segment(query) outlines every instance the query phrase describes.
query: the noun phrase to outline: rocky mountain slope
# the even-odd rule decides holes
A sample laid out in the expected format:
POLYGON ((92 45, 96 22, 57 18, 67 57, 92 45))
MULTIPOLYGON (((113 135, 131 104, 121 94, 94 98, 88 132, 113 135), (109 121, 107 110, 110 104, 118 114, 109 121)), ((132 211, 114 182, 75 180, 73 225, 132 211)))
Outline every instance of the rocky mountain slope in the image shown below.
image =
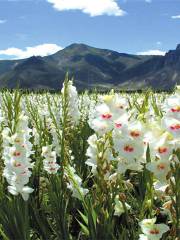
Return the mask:
POLYGON ((100 49, 88 46, 84 44, 73 44, 52 55, 45 57, 33 57, 21 60, 0 60, 0 87, 14 88, 18 87, 22 88, 37 89, 50 89, 57 90, 61 88, 66 72, 69 72, 69 76, 73 76, 75 84, 79 89, 89 89, 95 87, 101 89, 117 88, 130 90, 141 89, 151 87, 155 89, 168 90, 173 88, 176 84, 180 84, 180 43, 175 50, 171 50, 164 56, 144 56, 121 53, 105 49, 100 49))

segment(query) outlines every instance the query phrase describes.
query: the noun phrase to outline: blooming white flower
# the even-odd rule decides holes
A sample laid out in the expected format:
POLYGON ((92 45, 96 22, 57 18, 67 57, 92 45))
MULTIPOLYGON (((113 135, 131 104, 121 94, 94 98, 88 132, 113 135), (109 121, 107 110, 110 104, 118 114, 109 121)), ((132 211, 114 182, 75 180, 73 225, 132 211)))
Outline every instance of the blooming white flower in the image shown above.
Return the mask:
POLYGON ((128 136, 133 139, 136 140, 143 140, 145 131, 143 124, 140 121, 136 120, 138 121, 129 122, 129 124, 128 124, 126 129, 124 129, 124 134, 123 132, 124 136, 126 133, 127 135, 128 136))
POLYGON ((43 162, 44 168, 44 170, 48 172, 50 174, 56 174, 59 168, 60 168, 59 164, 56 163, 56 152, 54 151, 52 151, 52 145, 47 145, 49 146, 43 146, 42 149, 42 155, 44 158, 43 162))
POLYGON ((167 98, 163 105, 163 107, 162 107, 165 112, 165 115, 169 117, 174 118, 180 121, 180 94, 177 94, 177 93, 167 98))
POLYGON ((96 141, 97 143, 97 138, 96 134, 94 134, 88 138, 89 147, 88 148, 86 152, 86 155, 88 158, 86 162, 87 165, 91 167, 92 167, 92 172, 95 173, 96 171, 97 165, 97 161, 98 151, 96 141))
POLYGON ((109 106, 104 103, 105 104, 98 105, 96 108, 96 118, 101 118, 99 119, 104 120, 111 121, 113 117, 113 113, 111 111, 109 106))
POLYGON ((142 141, 134 140, 130 138, 126 137, 128 138, 116 139, 114 139, 114 145, 115 149, 119 154, 120 157, 125 159, 130 160, 142 161, 142 160, 144 153, 145 147, 142 141))
MULTIPOLYGON (((98 151, 98 142, 103 141, 103 138, 97 138, 96 134, 94 134, 88 138, 89 147, 88 148, 86 152, 86 155, 88 158, 85 163, 89 166, 93 168, 91 170, 92 172, 92 173, 96 174, 96 170, 98 162, 98 158, 102 153, 98 151)), ((104 160, 105 158, 108 162, 114 160, 114 159, 111 152, 109 144, 109 141, 105 141, 107 142, 103 144, 106 149, 104 153, 103 152, 104 160)), ((108 178, 110 177, 109 173, 105 176, 103 177, 108 178)))
POLYGON ((123 174, 127 171, 125 170, 141 171, 143 167, 140 161, 136 160, 131 160, 133 159, 129 160, 124 158, 118 157, 120 158, 117 158, 118 163, 117 172, 121 174, 123 174))
POLYGON ((168 140, 168 136, 167 134, 163 134, 160 138, 156 139, 151 143, 150 143, 149 147, 150 145, 150 150, 151 158, 155 159, 157 156, 159 159, 168 160, 172 154, 173 150, 173 146, 172 142, 168 140))
MULTIPOLYGON (((60 156, 61 148, 60 142, 59 141, 57 132, 56 128, 52 123, 51 125, 50 132, 52 136, 52 145, 55 150, 57 155, 60 156)), ((61 133, 63 132, 60 130, 59 131, 60 135, 62 135, 61 133)), ((60 126, 58 127, 60 128, 60 126)))
POLYGON ((126 113, 128 106, 129 106, 127 98, 121 96, 117 94, 109 94, 111 95, 107 95, 103 97, 104 102, 110 107, 112 112, 113 112, 114 118, 114 119, 119 117, 125 113, 126 113))
POLYGON ((35 190, 31 188, 27 186, 26 186, 22 188, 18 191, 17 192, 17 188, 13 186, 8 186, 8 191, 13 195, 18 195, 20 193, 25 201, 27 201, 29 197, 29 194, 33 192, 35 190))
POLYGON ((155 224, 156 220, 155 218, 151 219, 146 219, 142 220, 139 224, 144 235, 140 235, 141 238, 139 239, 143 239, 154 240, 160 240, 163 234, 169 230, 169 227, 165 224, 155 224), (146 238, 144 237, 148 237, 146 238))
POLYGON ((33 192, 33 189, 24 185, 28 184, 31 174, 30 170, 33 166, 31 162, 30 156, 33 152, 32 149, 32 145, 29 140, 31 137, 31 130, 28 126, 28 117, 23 114, 19 117, 16 128, 16 132, 13 136, 9 136, 10 132, 7 128, 4 129, 3 134, 4 135, 3 146, 4 148, 3 155, 5 166, 3 173, 3 175, 6 179, 10 186, 8 186, 8 190, 11 194, 16 195, 21 194, 24 200, 27 201, 29 197, 29 194, 33 192))
POLYGON ((166 182, 166 177, 168 173, 170 170, 170 162, 166 160, 160 159, 161 160, 154 161, 146 164, 146 168, 150 171, 153 172, 154 176, 161 182, 166 182))
POLYGON ((91 128, 101 136, 102 135, 112 130, 113 126, 113 123, 112 122, 108 122, 104 120, 105 121, 98 119, 93 119, 91 123, 90 124, 91 128))
POLYGON ((173 118, 165 117, 162 119, 162 123, 164 127, 166 130, 166 131, 170 132, 175 139, 180 140, 180 120, 173 118))
POLYGON ((91 117, 88 122, 91 128, 100 135, 102 135, 112 130, 113 128, 113 116, 108 105, 104 104, 103 104, 96 106, 91 117))

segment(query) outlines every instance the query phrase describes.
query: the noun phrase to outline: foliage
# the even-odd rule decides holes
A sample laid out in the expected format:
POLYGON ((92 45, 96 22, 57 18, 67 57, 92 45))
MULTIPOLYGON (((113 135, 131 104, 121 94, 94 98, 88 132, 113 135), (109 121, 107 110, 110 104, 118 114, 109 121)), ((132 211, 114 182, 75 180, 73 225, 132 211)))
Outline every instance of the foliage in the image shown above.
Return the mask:
POLYGON ((106 95, 94 93, 90 94, 86 92, 79 95, 67 75, 60 95, 46 92, 41 94, 33 93, 26 94, 18 90, 10 92, 6 90, 0 93, 1 103, 0 112, 0 235, 2 240, 38 240, 42 239, 83 240, 89 239, 94 240, 116 240, 140 239, 149 240, 165 239, 170 240, 179 239, 180 233, 180 97, 179 89, 172 95, 151 93, 151 91, 141 94, 119 94, 112 91, 106 95))

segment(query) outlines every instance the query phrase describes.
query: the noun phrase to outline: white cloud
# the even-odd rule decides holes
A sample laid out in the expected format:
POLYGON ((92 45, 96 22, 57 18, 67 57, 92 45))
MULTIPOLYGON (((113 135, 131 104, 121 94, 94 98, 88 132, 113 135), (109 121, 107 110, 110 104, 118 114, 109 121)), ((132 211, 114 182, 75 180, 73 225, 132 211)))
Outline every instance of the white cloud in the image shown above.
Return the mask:
POLYGON ((0 19, 0 24, 3 24, 7 22, 7 20, 5 19, 0 19))
POLYGON ((121 16, 125 15, 125 11, 123 11, 117 3, 116 0, 45 0, 48 2, 52 4, 55 9, 59 11, 72 10, 78 10, 82 11, 82 12, 90 15, 91 17, 103 15, 116 16, 121 16))
POLYGON ((170 17, 173 19, 180 19, 180 15, 175 15, 170 17))
POLYGON ((20 59, 27 58, 33 56, 46 56, 55 53, 63 48, 55 44, 41 44, 43 45, 39 45, 32 47, 26 47, 25 50, 20 49, 18 48, 14 48, 14 47, 3 50, 0 50, 0 55, 3 55, 13 57, 10 59, 20 59))
POLYGON ((155 49, 157 50, 149 50, 142 52, 137 52, 138 55, 162 55, 163 56, 167 53, 164 51, 159 50, 155 49))

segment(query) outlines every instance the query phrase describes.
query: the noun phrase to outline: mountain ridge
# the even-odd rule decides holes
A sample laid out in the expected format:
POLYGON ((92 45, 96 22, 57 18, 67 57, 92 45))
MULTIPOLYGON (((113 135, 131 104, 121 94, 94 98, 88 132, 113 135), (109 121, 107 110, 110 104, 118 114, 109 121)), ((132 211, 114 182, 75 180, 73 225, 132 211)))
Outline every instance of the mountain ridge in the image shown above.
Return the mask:
POLYGON ((178 44, 175 50, 171 50, 166 53, 165 56, 149 56, 128 54, 106 49, 95 48, 87 45, 74 43, 56 53, 45 57, 35 56, 26 59, 16 60, 0 60, 0 88, 15 88, 17 87, 31 89, 46 89, 59 90, 62 86, 66 72, 74 78, 74 82, 78 89, 89 89, 96 88, 100 90, 106 90, 111 88, 127 90, 136 90, 150 88, 157 90, 171 90, 176 84, 180 84, 180 44, 178 44))

